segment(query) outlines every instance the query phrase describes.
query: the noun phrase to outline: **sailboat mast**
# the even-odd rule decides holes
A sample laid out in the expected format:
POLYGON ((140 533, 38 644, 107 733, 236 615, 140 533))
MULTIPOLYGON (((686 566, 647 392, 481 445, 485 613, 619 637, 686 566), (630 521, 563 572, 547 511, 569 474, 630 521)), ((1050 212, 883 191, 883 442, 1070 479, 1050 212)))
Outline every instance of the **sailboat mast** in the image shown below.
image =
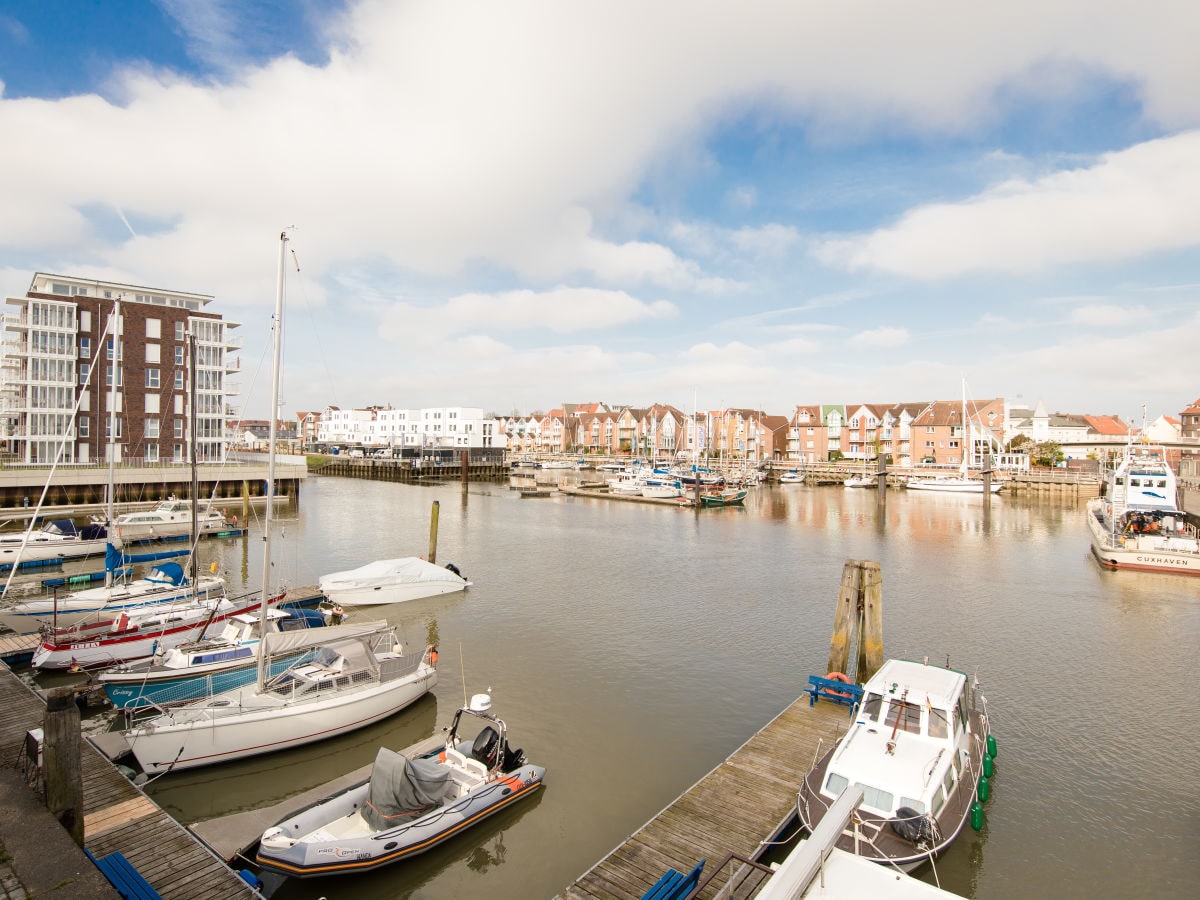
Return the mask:
POLYGON ((189 424, 191 471, 191 500, 192 504, 191 529, 190 579, 195 593, 198 576, 198 517, 199 487, 197 461, 198 442, 197 425, 197 365, 196 354, 197 344, 194 332, 189 331, 188 339, 190 393, 190 420, 189 424))
POLYGON ((965 377, 962 382, 962 418, 963 444, 961 456, 961 475, 965 480, 969 474, 969 458, 968 453, 973 451, 973 442, 971 435, 967 417, 967 403, 965 377))
POLYGON ((271 555, 271 535, 273 504, 275 489, 275 457, 277 441, 277 421, 279 397, 279 374, 281 354, 281 337, 284 291, 284 277, 285 261, 288 237, 284 230, 280 235, 279 256, 277 274, 277 292, 273 323, 273 336, 272 389, 270 411, 268 455, 268 470, 266 488, 266 508, 264 516, 262 579, 262 592, 260 610, 260 647, 258 655, 257 680, 259 690, 264 689, 267 654, 267 617, 270 593, 271 555))
MULTIPOLYGON (((111 544, 114 518, 115 464, 117 420, 116 410, 117 404, 117 386, 119 374, 120 338, 121 305, 119 298, 114 301, 113 311, 109 324, 110 340, 113 346, 112 371, 108 404, 109 422, 107 450, 108 462, 108 477, 106 491, 106 515, 105 534, 111 544)), ((106 565, 105 576, 105 587, 113 587, 113 569, 106 565)))

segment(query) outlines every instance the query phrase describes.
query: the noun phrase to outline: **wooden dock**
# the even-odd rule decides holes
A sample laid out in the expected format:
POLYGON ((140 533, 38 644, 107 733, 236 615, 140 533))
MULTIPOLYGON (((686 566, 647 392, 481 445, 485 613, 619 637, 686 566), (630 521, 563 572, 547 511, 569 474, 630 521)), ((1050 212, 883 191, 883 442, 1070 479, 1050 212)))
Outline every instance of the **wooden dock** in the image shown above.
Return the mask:
POLYGON ((801 780, 818 758, 818 748, 829 749, 850 725, 849 708, 822 701, 811 707, 805 693, 702 779, 557 896, 563 900, 638 900, 670 868, 687 873, 702 858, 715 867, 731 852, 756 860, 765 849, 761 843, 777 838, 795 814, 796 797, 801 780))
MULTIPOLYGON (((261 896, 128 780, 86 740, 81 738, 81 762, 84 798, 84 833, 86 846, 97 858, 119 850, 165 900, 247 898, 261 896)), ((6 767, 17 768, 27 732, 42 727, 45 717, 45 701, 7 668, 0 665, 0 754, 6 767)))

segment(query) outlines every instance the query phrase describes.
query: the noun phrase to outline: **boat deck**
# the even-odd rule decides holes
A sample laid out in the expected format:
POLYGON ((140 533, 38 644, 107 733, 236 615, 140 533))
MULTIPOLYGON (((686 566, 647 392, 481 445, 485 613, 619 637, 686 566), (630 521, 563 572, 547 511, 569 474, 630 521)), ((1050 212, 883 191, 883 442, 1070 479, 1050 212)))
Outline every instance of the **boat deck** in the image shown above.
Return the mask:
MULTIPOLYGON (((98 858, 118 850, 166 900, 245 898, 260 895, 129 781, 86 740, 81 738, 81 764, 84 799, 84 830, 86 847, 98 858)), ((6 766, 14 767, 20 757, 27 731, 43 726, 46 702, 6 667, 0 666, 0 753, 6 766)))
POLYGON ((702 857, 715 866, 731 852, 753 860, 762 854, 761 842, 777 837, 794 816, 797 792, 802 780, 822 751, 832 746, 851 724, 848 707, 822 701, 810 707, 807 693, 784 710, 717 767, 557 896, 562 900, 636 900, 645 894, 669 868, 689 872, 702 857))

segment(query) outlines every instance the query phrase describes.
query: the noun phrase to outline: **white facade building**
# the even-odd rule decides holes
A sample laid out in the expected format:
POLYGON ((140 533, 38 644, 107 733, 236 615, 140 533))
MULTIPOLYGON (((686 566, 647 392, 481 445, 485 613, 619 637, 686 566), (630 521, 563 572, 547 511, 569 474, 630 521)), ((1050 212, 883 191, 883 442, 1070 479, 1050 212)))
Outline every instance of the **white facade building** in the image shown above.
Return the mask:
POLYGON ((388 407, 348 410, 329 407, 322 413, 318 428, 318 442, 327 445, 343 445, 368 449, 441 449, 502 447, 496 419, 485 417, 481 408, 450 407, 415 409, 397 409, 388 407))

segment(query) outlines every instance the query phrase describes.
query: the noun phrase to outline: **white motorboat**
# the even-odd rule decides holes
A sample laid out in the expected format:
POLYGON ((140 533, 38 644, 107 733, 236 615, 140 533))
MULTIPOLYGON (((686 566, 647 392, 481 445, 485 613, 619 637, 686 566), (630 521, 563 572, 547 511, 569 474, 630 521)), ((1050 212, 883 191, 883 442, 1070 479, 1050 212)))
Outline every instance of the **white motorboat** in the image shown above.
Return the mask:
POLYGON ((1087 507, 1092 552, 1100 564, 1108 568, 1167 572, 1200 575, 1200 540, 1196 528, 1188 524, 1187 515, 1178 509, 1176 476, 1166 461, 1164 448, 1129 448, 1106 481, 1106 496, 1090 500, 1087 507))
POLYGON ((221 627, 230 617, 255 611, 259 600, 230 601, 222 593, 208 599, 182 600, 108 617, 89 619, 64 627, 43 629, 41 643, 34 652, 31 663, 35 670, 60 670, 112 665, 150 657, 178 645, 198 640, 210 626, 221 627))
POLYGON ((644 498, 661 499, 668 499, 682 497, 684 492, 682 482, 674 478, 650 477, 642 487, 641 494, 644 498))
POLYGON ((0 568, 6 568, 26 562, 73 559, 105 554, 108 541, 104 525, 90 524, 79 530, 71 519, 59 519, 48 522, 38 529, 0 534, 0 568))
MULTIPOLYGON (((117 515, 109 529, 113 536, 121 542, 128 543, 182 537, 192 534, 193 524, 193 504, 188 500, 182 500, 172 497, 158 503, 153 509, 117 515)), ((224 514, 208 504, 202 503, 196 508, 196 527, 200 535, 209 535, 229 530, 233 527, 224 514)))
POLYGON ((417 557, 405 557, 394 559, 374 561, 356 569, 332 573, 320 577, 318 584, 320 590, 331 603, 343 606, 391 604, 465 590, 471 584, 452 563, 442 567, 417 557))
MULTIPOLYGON (((122 613, 129 613, 172 603, 222 598, 225 593, 224 579, 214 576, 197 576, 194 582, 186 576, 181 565, 173 562, 160 562, 138 579, 119 578, 110 585, 84 589, 63 595, 40 597, 0 606, 0 623, 19 634, 33 633, 43 627, 63 627, 88 619, 111 619, 122 613)), ((125 557, 113 550, 115 561, 105 563, 110 571, 124 571, 122 560, 138 561, 139 557, 125 557)))
POLYGON ((841 835, 837 847, 908 872, 944 849, 956 838, 970 817, 974 828, 982 825, 982 803, 988 796, 996 746, 990 730, 986 699, 963 673, 917 662, 890 659, 863 685, 863 699, 855 710, 853 725, 831 750, 824 754, 801 784, 797 806, 803 824, 812 832, 847 787, 860 787, 865 795, 851 831, 841 835))
POLYGON ((790 470, 781 473, 779 480, 780 484, 796 484, 803 483, 805 477, 797 470, 790 470))
POLYGON ((296 812, 263 833, 255 861, 266 870, 297 878, 366 871, 419 854, 462 832, 469 827, 535 793, 544 784, 545 768, 527 763, 523 751, 509 747, 506 723, 489 713, 490 699, 487 694, 478 694, 456 713, 443 747, 415 760, 381 747, 368 780, 296 812), (472 738, 462 738, 460 731, 470 719, 482 720, 484 727, 472 738))
POLYGON ((866 488, 877 487, 877 477, 866 475, 855 475, 844 480, 844 486, 848 488, 866 488))

